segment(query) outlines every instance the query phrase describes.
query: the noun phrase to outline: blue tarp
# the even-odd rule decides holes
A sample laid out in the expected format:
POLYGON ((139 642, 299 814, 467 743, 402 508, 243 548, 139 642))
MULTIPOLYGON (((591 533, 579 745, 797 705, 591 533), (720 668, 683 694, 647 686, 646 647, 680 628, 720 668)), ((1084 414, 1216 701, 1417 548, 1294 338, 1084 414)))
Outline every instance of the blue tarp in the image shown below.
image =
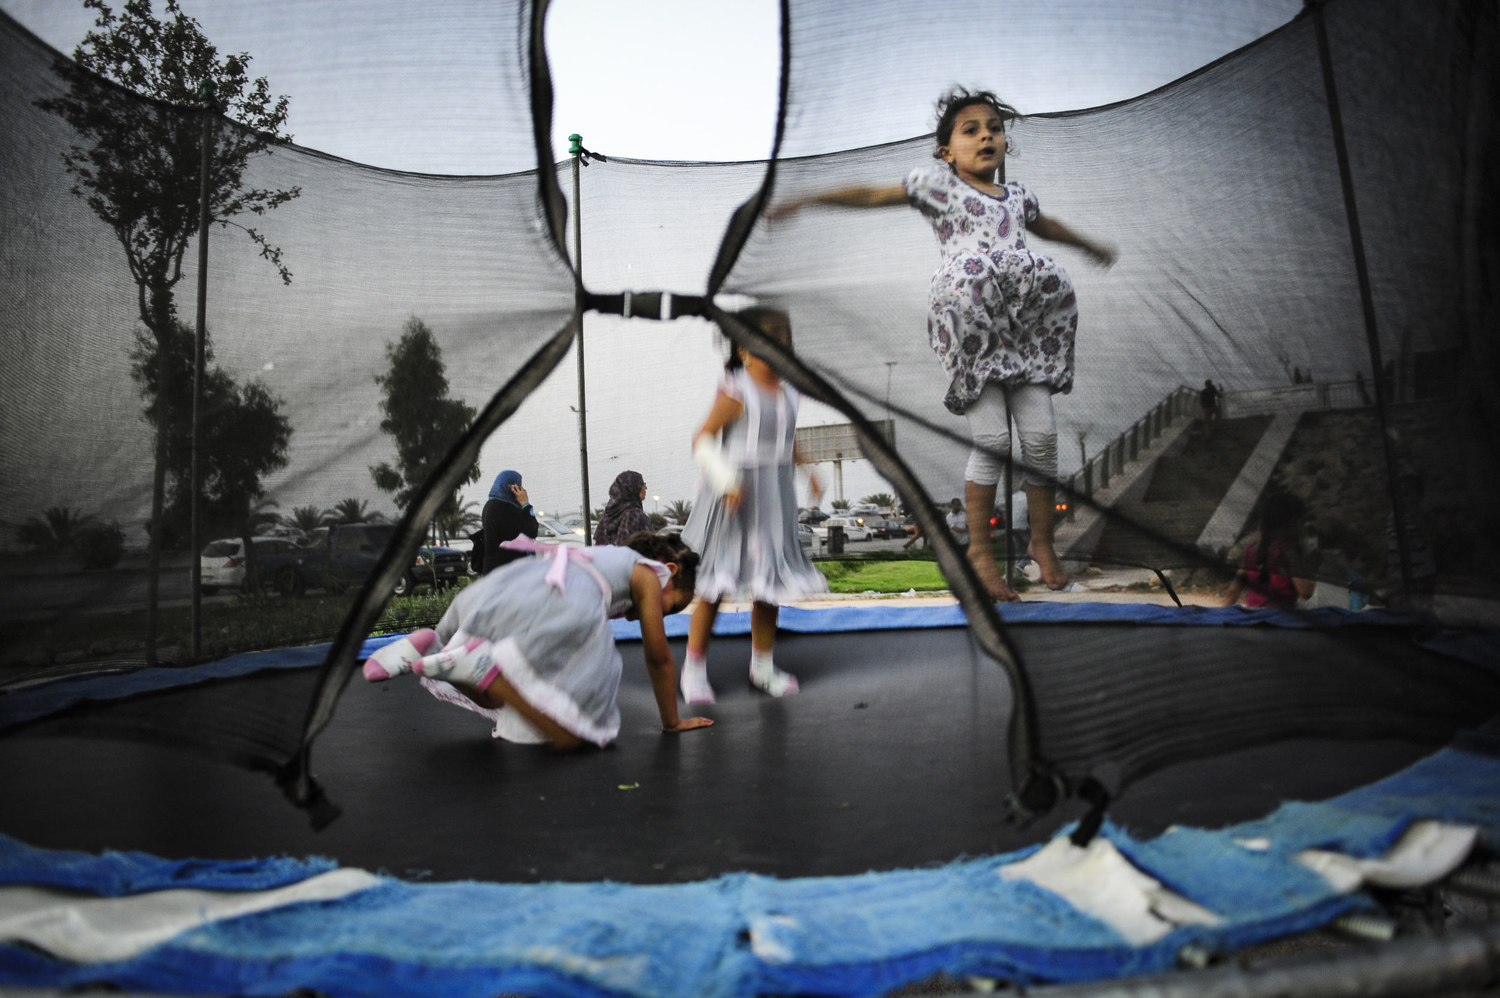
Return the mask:
MULTIPOLYGON (((272 995, 302 987, 332 995, 487 996, 508 991, 561 997, 619 995, 652 998, 808 993, 870 995, 937 974, 980 974, 1022 981, 1087 979, 1168 970, 1187 942, 1223 951, 1305 930, 1372 903, 1361 894, 1343 895, 1291 858, 1300 848, 1334 848, 1360 858, 1378 856, 1417 817, 1477 824, 1491 845, 1500 841, 1500 736, 1487 729, 1385 780, 1326 802, 1288 804, 1267 818, 1220 830, 1176 829, 1145 842, 1108 823, 1101 833, 1148 874, 1223 917, 1220 925, 1177 928, 1152 946, 1132 946, 1106 925, 1025 881, 1003 880, 995 871, 1035 849, 923 869, 791 881, 741 874, 683 885, 416 883, 388 880, 342 900, 291 905, 190 930, 125 962, 84 965, 69 963, 21 946, 0 946, 0 983, 56 988, 106 980, 129 989, 272 995), (1265 849, 1246 849, 1235 840, 1268 839, 1265 849)), ((101 856, 49 852, 0 841, 0 875, 11 882, 65 884, 80 891, 118 893, 122 883, 221 886, 251 866, 159 860, 135 854, 101 856)), ((266 861, 273 880, 289 870, 287 859, 266 861)))

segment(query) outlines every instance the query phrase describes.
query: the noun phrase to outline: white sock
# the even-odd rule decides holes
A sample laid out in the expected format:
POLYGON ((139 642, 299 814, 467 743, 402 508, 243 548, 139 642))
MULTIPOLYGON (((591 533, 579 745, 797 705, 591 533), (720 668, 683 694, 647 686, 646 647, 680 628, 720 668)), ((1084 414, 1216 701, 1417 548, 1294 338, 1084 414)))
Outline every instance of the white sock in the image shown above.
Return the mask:
POLYGON ((365 661, 362 671, 365 679, 372 682, 379 682, 413 671, 415 664, 437 644, 438 636, 434 630, 424 628, 379 649, 365 661))
POLYGON ((779 697, 797 693, 799 689, 798 681, 794 676, 775 667, 773 663, 773 654, 771 650, 759 650, 752 647, 752 652, 750 664, 750 679, 753 685, 774 697, 779 697))
POLYGON ((685 701, 691 704, 715 703, 715 695, 707 676, 705 655, 688 650, 685 654, 680 677, 680 684, 685 701))
POLYGON ((499 672, 493 661, 493 644, 485 639, 471 636, 459 631, 441 652, 426 656, 414 665, 413 671, 422 676, 483 690, 492 682, 499 672))

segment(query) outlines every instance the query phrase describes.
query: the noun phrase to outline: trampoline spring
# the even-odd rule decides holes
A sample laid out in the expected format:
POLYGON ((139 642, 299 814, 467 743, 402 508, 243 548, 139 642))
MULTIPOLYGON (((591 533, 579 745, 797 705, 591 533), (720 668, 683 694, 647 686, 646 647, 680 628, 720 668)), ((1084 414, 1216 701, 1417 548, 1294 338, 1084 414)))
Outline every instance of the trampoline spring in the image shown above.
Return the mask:
POLYGON ((1500 900, 1500 867, 1492 865, 1465 867, 1456 872, 1444 883, 1445 887, 1461 893, 1491 900, 1500 900))
POLYGON ((1335 919, 1330 925, 1332 929, 1350 937, 1369 941, 1388 942, 1397 937, 1398 925, 1394 920, 1377 915, 1365 914, 1348 914, 1335 919))

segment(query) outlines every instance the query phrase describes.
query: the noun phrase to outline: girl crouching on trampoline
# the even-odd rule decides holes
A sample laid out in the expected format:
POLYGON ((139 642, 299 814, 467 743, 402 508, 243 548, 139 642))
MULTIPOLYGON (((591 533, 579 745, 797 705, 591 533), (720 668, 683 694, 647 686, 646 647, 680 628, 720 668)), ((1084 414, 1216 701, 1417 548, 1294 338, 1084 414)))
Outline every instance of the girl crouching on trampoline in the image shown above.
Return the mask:
POLYGON ((505 543, 508 548, 531 553, 470 584, 454 600, 435 629, 423 629, 379 650, 364 663, 363 676, 373 683, 414 672, 433 695, 486 716, 494 722, 494 736, 524 743, 550 742, 557 749, 572 750, 586 742, 602 747, 617 738, 620 724, 617 696, 623 666, 608 620, 619 615, 640 621, 645 659, 664 732, 678 733, 713 724, 710 719, 677 715, 676 669, 664 631, 664 616, 682 610, 692 599, 699 557, 679 540, 638 533, 624 546, 545 545, 523 537, 505 543))
MULTIPOLYGON (((765 361, 742 348, 732 346, 722 381, 706 420, 694 438, 693 454, 704 474, 701 486, 681 538, 703 556, 696 592, 700 600, 693 611, 682 674, 682 691, 688 703, 711 703, 716 699, 707 675, 706 652, 722 599, 745 598, 752 600, 750 682, 775 698, 798 692, 797 678, 775 667, 772 656, 780 604, 828 589, 825 579, 802 550, 797 534, 795 427, 800 394, 780 379, 765 361)), ((792 332, 785 312, 758 306, 736 313, 739 319, 790 349, 792 332)), ((809 483, 815 498, 822 493, 815 475, 809 483)))
POLYGON ((1021 446, 1032 537, 1028 552, 1051 590, 1064 589, 1069 579, 1055 551, 1054 532, 1057 436, 1052 394, 1071 391, 1074 379, 1074 342, 1079 312, 1070 278, 1056 262, 1027 248, 1027 233, 1078 247, 1103 266, 1114 263, 1114 251, 1075 232, 1055 218, 1042 215, 1037 198, 1024 184, 1004 181, 1004 157, 1013 150, 1006 128, 1019 114, 990 92, 955 88, 937 101, 936 164, 913 169, 902 185, 849 188, 794 200, 768 213, 773 220, 813 203, 865 208, 909 203, 929 219, 944 257, 931 282, 927 336, 951 382, 943 402, 948 411, 966 417, 974 444, 964 473, 970 562, 994 599, 1012 601, 1020 598, 1005 582, 987 539, 999 481, 1011 449, 1010 421, 1014 420, 1021 446))

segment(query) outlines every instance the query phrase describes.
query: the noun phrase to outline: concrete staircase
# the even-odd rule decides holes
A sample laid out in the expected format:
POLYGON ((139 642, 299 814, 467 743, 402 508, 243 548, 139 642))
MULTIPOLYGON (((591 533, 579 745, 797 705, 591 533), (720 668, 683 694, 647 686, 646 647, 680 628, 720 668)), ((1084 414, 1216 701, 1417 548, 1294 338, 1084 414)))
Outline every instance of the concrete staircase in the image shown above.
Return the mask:
POLYGON ((1075 502, 1074 519, 1059 525, 1056 536, 1059 553, 1070 571, 1080 571, 1090 563, 1163 569, 1197 564, 1193 550, 1219 561, 1242 533, 1297 423, 1298 413, 1285 412, 1274 415, 1255 415, 1221 421, 1207 438, 1196 423, 1183 420, 1117 470, 1106 487, 1096 490, 1088 501, 1075 502))
POLYGON ((1108 522, 1090 559, 1098 563, 1163 567, 1180 565, 1192 559, 1184 557, 1180 549, 1197 550, 1200 539, 1272 423, 1272 416, 1256 416, 1220 422, 1208 438, 1196 429, 1183 434, 1154 460, 1145 486, 1137 497, 1127 497, 1112 508, 1136 527, 1120 522, 1108 522))

